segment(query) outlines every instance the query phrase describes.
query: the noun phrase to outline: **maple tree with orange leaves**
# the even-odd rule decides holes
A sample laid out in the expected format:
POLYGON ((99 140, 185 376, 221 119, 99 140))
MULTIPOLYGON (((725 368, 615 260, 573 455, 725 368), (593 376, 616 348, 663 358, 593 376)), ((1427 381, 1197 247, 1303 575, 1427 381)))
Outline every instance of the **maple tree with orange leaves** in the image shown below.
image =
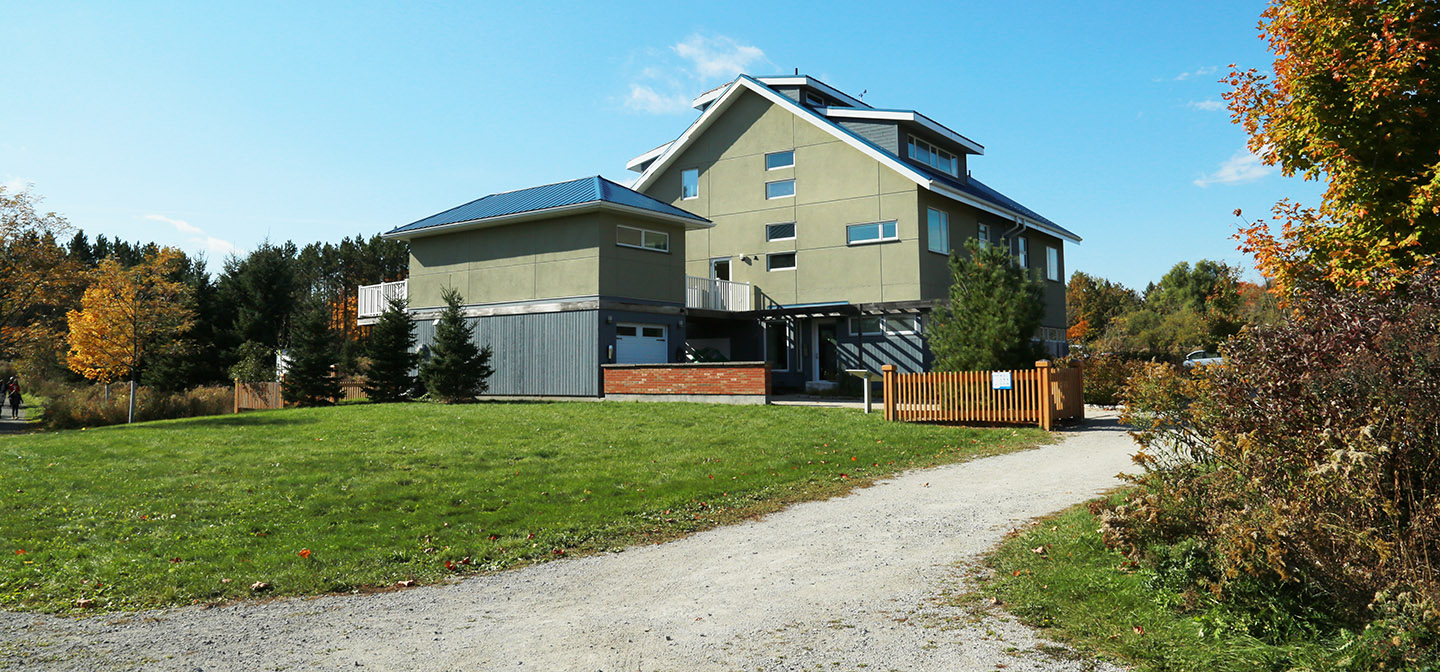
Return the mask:
POLYGON ((1249 147, 1267 165, 1278 165, 1284 174, 1329 182, 1320 205, 1312 209, 1284 199, 1274 207, 1272 221, 1280 225, 1278 235, 1263 221, 1246 222, 1237 236, 1242 250, 1255 256, 1258 268, 1285 294, 1308 282, 1323 281, 1340 286, 1392 286, 1414 271, 1432 264, 1440 250, 1440 93, 1436 59, 1440 41, 1440 6, 1425 0, 1272 0, 1258 27, 1275 55, 1273 75, 1232 66, 1225 96, 1233 118, 1250 134, 1249 147))
POLYGON ((71 305, 83 287, 83 276, 78 265, 55 243, 55 238, 71 228, 65 218, 53 212, 42 212, 37 209, 41 199, 29 190, 9 191, 0 185, 0 358, 12 357, 24 346, 53 341, 63 330, 65 309, 71 305))

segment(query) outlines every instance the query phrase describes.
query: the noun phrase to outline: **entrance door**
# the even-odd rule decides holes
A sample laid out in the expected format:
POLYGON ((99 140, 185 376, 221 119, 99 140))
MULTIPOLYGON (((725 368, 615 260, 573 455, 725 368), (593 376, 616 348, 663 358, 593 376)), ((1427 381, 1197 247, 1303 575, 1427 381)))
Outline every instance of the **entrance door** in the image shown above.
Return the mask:
POLYGON ((616 325, 616 363, 625 364, 665 363, 669 361, 668 352, 668 341, 666 337, 666 327, 662 325, 623 323, 616 325))
POLYGON ((833 319, 814 322, 814 359, 812 368, 816 381, 838 381, 838 357, 837 324, 833 319))
POLYGON ((713 279, 729 281, 731 279, 730 270, 730 258, 725 258, 711 259, 711 278, 713 279))

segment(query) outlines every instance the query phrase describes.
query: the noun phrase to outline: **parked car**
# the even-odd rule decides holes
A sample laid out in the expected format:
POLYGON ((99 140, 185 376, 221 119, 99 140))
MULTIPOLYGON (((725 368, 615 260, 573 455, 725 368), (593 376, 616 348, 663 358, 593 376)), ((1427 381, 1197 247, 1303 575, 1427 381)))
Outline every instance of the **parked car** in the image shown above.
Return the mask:
POLYGON ((1204 365, 1222 365, 1224 362, 1223 358, 1218 353, 1210 352, 1203 350, 1196 350, 1187 354, 1183 362, 1183 366, 1187 368, 1191 368, 1204 365))

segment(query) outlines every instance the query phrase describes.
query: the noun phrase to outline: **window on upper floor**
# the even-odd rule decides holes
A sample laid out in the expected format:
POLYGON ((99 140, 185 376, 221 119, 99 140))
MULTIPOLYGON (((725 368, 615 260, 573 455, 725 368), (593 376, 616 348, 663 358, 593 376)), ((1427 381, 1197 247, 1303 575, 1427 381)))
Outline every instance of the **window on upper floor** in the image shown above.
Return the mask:
POLYGON ((689 199, 698 198, 699 192, 698 169, 686 169, 681 171, 681 199, 689 199))
POLYGON ((914 315, 902 315, 900 316, 870 317, 854 317, 848 319, 849 334, 852 336, 889 334, 890 335, 919 333, 920 329, 919 317, 914 315))
POLYGON ((814 107, 825 107, 825 100, 820 96, 814 93, 806 91, 803 96, 804 102, 807 105, 814 107))
POLYGON ((1029 268, 1028 249, 1028 241, 1024 236, 1016 238, 1016 254, 1015 263, 1022 268, 1029 268))
POLYGON ((930 251, 948 255, 950 251, 948 213, 929 207, 927 217, 928 248, 930 251))
POLYGON ((625 226, 617 226, 617 232, 616 245, 663 252, 669 252, 669 233, 625 226))
POLYGON ((1060 257, 1058 248, 1050 246, 1046 246, 1046 276, 1048 280, 1059 282, 1061 278, 1060 257))
POLYGON ((793 150, 789 150, 780 152, 770 153, 765 155, 765 167, 767 171, 771 170, 794 167, 795 163, 794 154, 793 150))
POLYGON ((956 155, 940 148, 926 141, 910 136, 908 144, 909 155, 912 159, 943 171, 953 176, 958 176, 958 169, 959 163, 956 155))
POLYGON ((977 231, 977 236, 980 249, 983 250, 988 248, 990 241, 990 234, 989 225, 983 224, 978 224, 977 231))
POLYGON ((766 225, 766 241, 793 240, 796 238, 796 226, 794 222, 776 223, 766 225))
POLYGON ((777 253, 767 255, 767 271, 793 270, 797 267, 796 253, 791 252, 785 253, 777 253))
POLYGON ((767 200, 792 197, 796 194, 795 179, 779 180, 765 183, 765 192, 767 200))
POLYGON ((897 223, 893 220, 888 221, 847 225, 846 229, 847 245, 853 245, 883 242, 897 240, 897 223))

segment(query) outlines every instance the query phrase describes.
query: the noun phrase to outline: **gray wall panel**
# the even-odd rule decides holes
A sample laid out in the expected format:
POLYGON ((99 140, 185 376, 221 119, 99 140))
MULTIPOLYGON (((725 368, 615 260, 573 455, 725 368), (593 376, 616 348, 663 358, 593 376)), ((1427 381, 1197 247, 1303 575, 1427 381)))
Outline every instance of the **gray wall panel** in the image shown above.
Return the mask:
MULTIPOLYGON (((491 362, 494 373, 490 379, 487 394, 503 395, 574 396, 599 396, 599 353, 598 312, 592 310, 466 318, 474 327, 474 342, 481 347, 491 346, 493 351, 491 362)), ((424 320, 417 323, 417 342, 423 346, 434 342, 433 320, 424 320)))
POLYGON ((901 155, 898 125, 892 122, 876 122, 853 120, 837 120, 841 126, 898 156, 901 155))

